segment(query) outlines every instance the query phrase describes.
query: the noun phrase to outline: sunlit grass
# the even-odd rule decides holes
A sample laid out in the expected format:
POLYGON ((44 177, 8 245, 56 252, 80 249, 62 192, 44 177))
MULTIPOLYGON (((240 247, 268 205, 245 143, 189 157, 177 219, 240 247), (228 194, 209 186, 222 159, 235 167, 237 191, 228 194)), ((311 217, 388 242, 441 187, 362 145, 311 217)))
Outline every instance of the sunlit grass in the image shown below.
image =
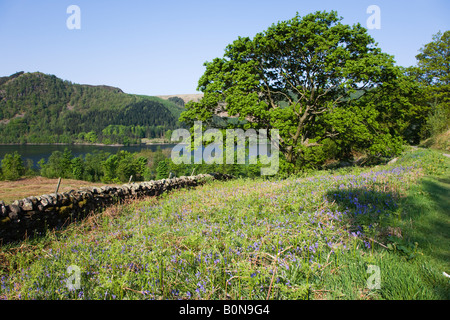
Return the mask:
MULTIPOLYGON (((443 254, 444 246, 436 252, 421 248, 427 243, 408 235, 420 231, 425 224, 417 225, 410 219, 427 220, 426 215, 411 196, 423 175, 445 176, 449 171, 448 160, 428 151, 417 151, 406 155, 393 165, 365 169, 349 168, 331 172, 318 172, 305 178, 273 179, 240 179, 224 182, 213 182, 195 189, 174 191, 157 199, 151 198, 112 207, 60 232, 49 232, 45 237, 20 244, 4 246, 0 254, 0 297, 4 299, 327 299, 448 299, 448 280, 441 275, 447 258, 433 254, 443 254), (81 273, 80 289, 70 291, 67 286, 69 265, 79 266, 81 273), (381 273, 381 289, 368 289, 368 265, 379 266, 381 273)), ((440 230, 440 236, 449 229, 445 217, 439 216, 444 222, 440 230)))

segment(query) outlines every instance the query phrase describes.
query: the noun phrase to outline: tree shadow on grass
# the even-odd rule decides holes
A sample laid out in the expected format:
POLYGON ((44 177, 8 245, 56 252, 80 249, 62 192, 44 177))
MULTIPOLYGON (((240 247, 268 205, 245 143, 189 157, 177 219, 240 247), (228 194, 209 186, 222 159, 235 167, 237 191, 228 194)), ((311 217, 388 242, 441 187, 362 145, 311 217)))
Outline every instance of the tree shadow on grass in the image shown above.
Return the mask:
MULTIPOLYGON (((393 193, 372 191, 361 188, 331 190, 327 194, 328 201, 335 201, 339 206, 340 212, 347 211, 345 216, 348 231, 365 233, 361 238, 373 237, 386 248, 388 243, 395 244, 397 249, 404 248, 396 251, 409 261, 412 251, 416 258, 415 248, 417 242, 419 254, 423 254, 417 266, 413 261, 400 270, 403 274, 412 272, 419 282, 419 286, 423 286, 440 298, 449 300, 450 294, 447 280, 441 272, 450 272, 450 178, 425 178, 409 189, 406 197, 400 198, 393 193), (370 230, 369 226, 379 222, 375 229, 370 230), (402 212, 400 221, 398 214, 402 212)), ((398 271, 392 271, 394 275, 398 271)), ((420 290, 413 286, 414 290, 420 290)), ((402 289, 406 290, 408 286, 402 289)))
POLYGON ((446 273, 450 272, 450 177, 442 178, 424 178, 409 190, 407 196, 400 199, 395 193, 374 191, 361 188, 355 188, 332 190, 326 194, 328 201, 337 203, 341 212, 347 210, 346 218, 348 232, 363 232, 369 230, 373 231, 372 235, 381 243, 385 243, 393 236, 400 239, 406 243, 413 244, 417 241, 420 251, 448 269, 446 273), (401 211, 401 222, 398 215, 401 211), (374 227, 379 230, 369 229, 374 227))
POLYGON ((450 269, 450 178, 425 178, 420 181, 415 195, 411 195, 404 201, 409 205, 409 209, 405 218, 411 221, 412 226, 409 233, 411 241, 417 241, 427 252, 440 262, 450 269))
POLYGON ((346 212, 345 221, 349 232, 361 233, 367 231, 373 233, 378 229, 378 235, 387 235, 387 231, 392 229, 389 223, 398 207, 397 200, 397 195, 391 192, 384 192, 369 190, 362 188, 349 188, 347 189, 338 189, 327 192, 326 196, 329 202, 334 202, 338 205, 341 212, 346 212))

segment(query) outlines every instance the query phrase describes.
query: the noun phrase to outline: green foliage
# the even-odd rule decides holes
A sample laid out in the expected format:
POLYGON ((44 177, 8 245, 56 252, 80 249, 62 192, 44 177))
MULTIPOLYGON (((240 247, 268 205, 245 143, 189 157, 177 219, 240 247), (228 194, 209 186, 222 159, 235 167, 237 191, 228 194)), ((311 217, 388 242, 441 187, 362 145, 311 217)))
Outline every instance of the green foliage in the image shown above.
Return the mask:
POLYGON ((89 153, 85 155, 85 167, 84 178, 81 180, 85 180, 93 182, 101 181, 104 174, 102 167, 102 162, 108 159, 110 154, 106 152, 101 151, 97 152, 89 153))
POLYGON ((339 157, 340 153, 339 154, 338 142, 334 141, 328 138, 323 141, 320 145, 308 148, 305 148, 302 158, 298 159, 295 166, 304 170, 313 169, 320 169, 325 162, 329 159, 334 159, 339 157))
POLYGON ((129 180, 132 175, 134 181, 142 181, 146 174, 146 169, 147 159, 143 157, 136 157, 135 155, 125 151, 121 151, 117 154, 118 158, 118 161, 116 173, 117 179, 124 182, 129 180))
POLYGON ((0 178, 4 180, 11 180, 13 181, 18 179, 25 173, 26 169, 23 164, 23 161, 20 155, 16 151, 12 154, 6 154, 1 162, 0 173, 0 178))
POLYGON ((43 159, 39 161, 40 173, 43 177, 54 178, 58 177, 71 179, 84 180, 95 182, 101 181, 107 183, 119 183, 128 182, 130 176, 133 176, 133 181, 140 181, 150 177, 147 165, 147 158, 125 151, 120 151, 116 154, 110 155, 109 153, 97 152, 90 154, 86 154, 85 157, 74 157, 67 148, 64 152, 56 151, 53 152, 46 163, 43 159))
POLYGON ((428 116, 425 127, 426 128, 427 136, 434 137, 447 130, 450 128, 450 109, 449 105, 443 104, 433 105, 428 116))
POLYGON ((363 105, 357 101, 375 88, 387 88, 396 80, 400 72, 392 57, 382 52, 360 23, 352 26, 342 24, 336 12, 318 12, 301 17, 297 14, 293 19, 274 24, 265 31, 257 34, 253 39, 240 37, 226 48, 224 57, 205 63, 206 69, 198 84, 198 90, 205 92, 201 102, 189 102, 179 120, 190 124, 197 119, 211 126, 218 112, 225 112, 231 117, 237 117, 239 122, 226 122, 227 127, 278 129, 280 133, 280 149, 288 163, 316 161, 322 156, 313 156, 310 149, 318 147, 328 138, 336 142, 337 156, 348 157, 353 149, 367 151, 374 156, 392 155, 398 153, 401 139, 390 133, 390 126, 379 123, 379 112, 376 105, 363 105))
POLYGON ((166 141, 171 141, 172 131, 173 130, 167 130, 165 133, 164 138, 165 136, 166 141))
MULTIPOLYGON (((180 115, 184 110, 184 108, 170 100, 163 99, 156 97, 152 96, 140 95, 132 95, 134 96, 138 99, 149 100, 147 101, 158 102, 156 103, 161 104, 168 110, 169 110, 172 115, 175 119, 178 119, 180 115)), ((178 128, 179 124, 177 124, 178 128)))
POLYGON ((74 179, 78 180, 82 180, 84 175, 84 161, 82 157, 76 157, 71 160, 72 176, 74 179))
POLYGON ((171 97, 167 99, 170 101, 171 101, 176 104, 182 107, 186 106, 185 105, 185 103, 183 99, 179 97, 175 96, 176 97, 171 97))
POLYGON ((23 71, 19 72, 18 72, 10 76, 2 77, 0 77, 0 85, 1 85, 7 82, 8 81, 13 79, 16 78, 24 73, 23 71))
POLYGON ((405 141, 411 144, 418 144, 430 107, 424 97, 425 93, 424 87, 418 82, 413 74, 412 68, 405 69, 400 67, 395 73, 395 78, 370 90, 364 95, 355 101, 361 112, 365 112, 369 130, 376 130, 384 133, 388 133, 393 137, 400 137, 405 141))
POLYGON ((169 174, 169 168, 168 164, 166 160, 163 160, 158 163, 156 170, 157 173, 156 178, 158 180, 163 179, 167 179, 169 174))
POLYGON ((415 57, 418 61, 418 71, 420 80, 429 86, 431 96, 439 100, 438 103, 448 103, 450 100, 450 75, 449 71, 450 65, 450 31, 445 31, 444 33, 440 32, 433 36, 433 41, 427 44, 422 48, 420 49, 420 53, 415 57))
POLYGON ((420 49, 420 53, 416 57, 418 63, 417 67, 411 69, 411 73, 418 81, 422 86, 422 91, 428 107, 426 123, 422 132, 422 138, 434 137, 448 129, 450 126, 450 75, 449 71, 450 65, 450 31, 439 32, 433 36, 432 41, 420 49))
POLYGON ((117 155, 111 155, 109 158, 102 162, 102 168, 104 173, 103 180, 105 182, 111 182, 117 179, 116 174, 117 169, 119 160, 117 155))
POLYGON ((73 156, 70 150, 66 148, 64 152, 58 151, 54 151, 50 156, 47 163, 40 162, 41 170, 41 175, 45 177, 52 178, 59 178, 57 177, 66 178, 73 178, 73 164, 72 162, 73 156))
POLYGON ((84 138, 87 141, 93 143, 97 142, 97 136, 95 132, 93 131, 91 131, 87 133, 84 138))

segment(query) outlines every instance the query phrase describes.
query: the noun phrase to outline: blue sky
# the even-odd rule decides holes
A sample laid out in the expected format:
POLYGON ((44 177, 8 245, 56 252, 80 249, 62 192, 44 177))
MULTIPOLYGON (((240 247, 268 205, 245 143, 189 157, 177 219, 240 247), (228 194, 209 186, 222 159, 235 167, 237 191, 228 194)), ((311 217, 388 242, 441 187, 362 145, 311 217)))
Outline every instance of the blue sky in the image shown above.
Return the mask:
POLYGON ((140 0, 119 1, 81 0, 0 0, 0 76, 9 75, 18 71, 32 72, 37 71, 57 76, 75 83, 116 86, 129 93, 153 95, 196 93, 197 83, 204 70, 203 63, 223 55, 225 47, 239 36, 253 37, 256 33, 266 30, 271 24, 292 18, 298 12, 303 15, 320 10, 336 10, 346 24, 360 23, 366 27, 367 18, 371 15, 366 12, 368 6, 377 5, 381 11, 381 29, 368 30, 384 52, 394 55, 398 65, 409 66, 416 64, 415 57, 422 46, 432 40, 432 35, 440 31, 450 30, 450 0, 394 0, 342 0, 338 1, 318 0, 279 0, 275 1, 257 0, 170 0, 166 1, 140 0), (72 4, 80 7, 81 29, 67 29, 66 22, 70 15, 65 11, 72 4))

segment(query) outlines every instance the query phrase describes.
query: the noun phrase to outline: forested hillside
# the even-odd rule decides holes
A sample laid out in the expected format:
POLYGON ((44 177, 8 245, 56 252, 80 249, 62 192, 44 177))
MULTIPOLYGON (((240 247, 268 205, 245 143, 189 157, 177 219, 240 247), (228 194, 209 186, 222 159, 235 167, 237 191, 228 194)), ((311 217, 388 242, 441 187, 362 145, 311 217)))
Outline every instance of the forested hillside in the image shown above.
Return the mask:
POLYGON ((154 97, 133 95, 124 93, 121 89, 108 86, 98 86, 74 84, 68 81, 64 81, 53 75, 49 75, 37 72, 33 73, 19 72, 8 77, 0 77, 0 143, 63 143, 84 142, 109 144, 114 143, 126 144, 139 143, 141 138, 153 138, 163 136, 166 131, 177 127, 177 118, 184 108, 172 102, 154 97))

